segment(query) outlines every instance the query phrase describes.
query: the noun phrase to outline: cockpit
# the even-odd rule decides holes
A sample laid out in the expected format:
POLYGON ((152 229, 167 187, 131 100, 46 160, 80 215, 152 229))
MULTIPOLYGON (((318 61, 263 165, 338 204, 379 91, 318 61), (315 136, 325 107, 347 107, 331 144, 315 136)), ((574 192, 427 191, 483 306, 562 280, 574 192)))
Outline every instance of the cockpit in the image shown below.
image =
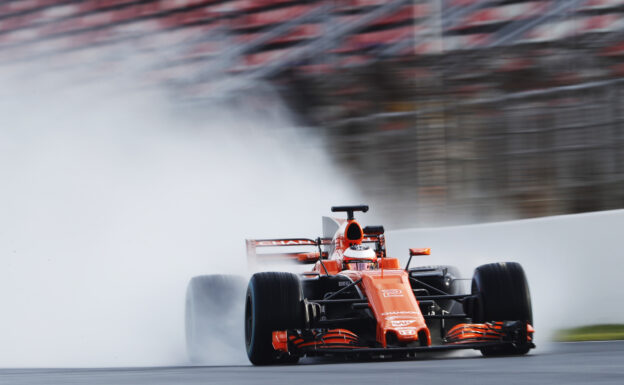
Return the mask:
POLYGON ((361 244, 354 244, 345 250, 343 257, 343 262, 345 270, 350 270, 363 271, 374 270, 378 268, 377 256, 374 250, 369 247, 369 246, 361 244))

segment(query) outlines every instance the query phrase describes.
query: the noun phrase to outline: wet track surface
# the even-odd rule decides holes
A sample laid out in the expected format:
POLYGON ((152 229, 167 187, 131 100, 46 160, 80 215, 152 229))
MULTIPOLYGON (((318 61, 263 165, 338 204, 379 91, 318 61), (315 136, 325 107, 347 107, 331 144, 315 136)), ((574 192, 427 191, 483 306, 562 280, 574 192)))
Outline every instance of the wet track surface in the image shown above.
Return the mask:
POLYGON ((332 363, 307 361, 295 366, 261 367, 244 366, 200 367, 122 368, 100 369, 0 369, 0 384, 20 385, 25 384, 191 384, 308 384, 316 383, 335 384, 509 384, 527 383, 544 384, 624 384, 624 341, 612 342, 567 343, 553 344, 550 348, 522 357, 484 358, 477 355, 420 359, 405 361, 381 361, 350 363, 332 363))

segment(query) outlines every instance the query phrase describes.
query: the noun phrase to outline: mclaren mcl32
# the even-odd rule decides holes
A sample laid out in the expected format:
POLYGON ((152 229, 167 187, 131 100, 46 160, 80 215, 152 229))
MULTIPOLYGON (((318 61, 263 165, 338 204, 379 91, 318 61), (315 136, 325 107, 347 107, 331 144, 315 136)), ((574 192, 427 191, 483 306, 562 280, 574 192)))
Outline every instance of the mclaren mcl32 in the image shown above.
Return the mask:
POLYGON ((332 212, 346 212, 347 219, 323 217, 323 236, 315 239, 248 239, 246 243, 248 257, 252 259, 289 258, 301 263, 314 265, 310 271, 299 274, 287 272, 261 272, 252 275, 246 286, 243 277, 216 275, 195 276, 188 285, 186 307, 186 327, 187 349, 192 360, 200 362, 209 360, 204 352, 214 351, 214 335, 225 338, 240 326, 244 331, 244 342, 249 360, 255 365, 294 363, 304 356, 343 355, 356 358, 377 357, 411 357, 426 352, 466 349, 477 349, 485 356, 526 354, 534 346, 530 292, 521 264, 510 262, 485 264, 475 269, 470 290, 464 290, 456 268, 449 266, 411 267, 412 257, 431 254, 428 248, 411 248, 406 266, 401 267, 398 259, 387 256, 383 226, 362 226, 354 217, 354 212, 368 212, 368 205, 332 207, 332 212), (237 306, 245 320, 234 320, 237 306), (289 252, 280 253, 259 251, 280 251, 286 248, 289 252))

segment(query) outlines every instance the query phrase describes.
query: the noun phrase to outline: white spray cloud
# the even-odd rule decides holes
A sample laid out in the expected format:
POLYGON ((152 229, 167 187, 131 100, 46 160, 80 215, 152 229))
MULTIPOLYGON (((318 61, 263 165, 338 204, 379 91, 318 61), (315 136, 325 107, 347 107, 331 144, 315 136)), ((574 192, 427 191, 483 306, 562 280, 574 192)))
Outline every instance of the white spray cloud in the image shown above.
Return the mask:
POLYGON ((29 81, 11 76, 4 77, 0 103, 0 301, 3 310, 0 325, 0 367, 49 366, 169 365, 186 363, 183 316, 185 287, 191 276, 206 273, 235 273, 246 269, 244 239, 249 237, 314 236, 320 234, 320 215, 327 213, 331 205, 361 201, 342 176, 333 169, 319 143, 292 125, 275 95, 267 94, 252 114, 244 106, 183 110, 175 108, 159 92, 135 92, 120 77, 64 88, 70 78, 51 79, 47 77, 29 81))

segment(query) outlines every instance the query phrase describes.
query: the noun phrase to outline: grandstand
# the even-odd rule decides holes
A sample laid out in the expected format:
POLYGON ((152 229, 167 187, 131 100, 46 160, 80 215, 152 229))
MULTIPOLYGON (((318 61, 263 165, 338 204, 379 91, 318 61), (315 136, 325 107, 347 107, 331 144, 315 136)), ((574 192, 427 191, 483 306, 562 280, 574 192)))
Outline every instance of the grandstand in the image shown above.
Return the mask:
MULTIPOLYGON (((306 73, 333 71, 346 67, 362 66, 390 58, 445 54, 450 52, 563 41, 567 39, 619 33, 624 27, 624 2, 616 0, 287 0, 196 0, 170 1, 144 0, 96 0, 86 1, 64 0, 5 0, 0 3, 0 63, 31 61, 44 57, 69 65, 79 65, 114 60, 115 47, 132 45, 138 54, 146 54, 160 73, 170 66, 173 78, 182 66, 188 78, 208 79, 211 70, 226 70, 236 73, 257 73, 254 77, 266 78, 283 71, 299 68, 306 73), (162 56, 162 51, 176 53, 162 56)), ((605 52, 613 57, 617 46, 605 52)))
POLYGON ((432 211, 425 219, 459 211, 489 221, 498 207, 512 207, 513 215, 534 216, 620 207, 624 204, 624 166, 620 75, 624 74, 624 0, 70 0, 0 0, 0 69, 9 67, 40 72, 42 62, 48 71, 70 72, 75 68, 93 68, 102 78, 132 63, 142 63, 137 74, 143 84, 170 88, 177 100, 200 102, 211 98, 237 95, 237 85, 263 80, 273 82, 304 120, 320 127, 342 158, 336 158, 358 176, 361 170, 376 170, 380 178, 368 178, 363 190, 375 196, 385 197, 388 212, 407 202, 418 212, 432 211))

